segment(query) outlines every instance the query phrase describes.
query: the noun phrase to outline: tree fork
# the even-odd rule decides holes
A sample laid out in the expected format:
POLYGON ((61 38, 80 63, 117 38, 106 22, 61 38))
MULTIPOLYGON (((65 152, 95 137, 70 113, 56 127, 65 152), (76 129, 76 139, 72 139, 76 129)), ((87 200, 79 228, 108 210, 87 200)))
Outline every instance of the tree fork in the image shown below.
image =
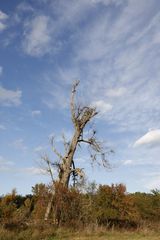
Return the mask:
MULTIPOLYGON (((96 154, 103 154, 103 158, 102 161, 104 166, 104 162, 109 162, 104 158, 104 154, 103 149, 98 141, 96 140, 95 135, 96 131, 94 129, 93 134, 90 138, 84 140, 83 137, 83 132, 88 122, 90 122, 93 117, 98 114, 97 113, 96 108, 87 106, 78 106, 77 108, 75 101, 76 90, 78 85, 79 85, 79 81, 76 81, 72 86, 70 105, 71 117, 74 128, 74 133, 72 139, 70 143, 67 143, 65 138, 64 135, 62 136, 64 141, 64 145, 65 153, 63 157, 59 152, 58 152, 54 146, 53 141, 52 142, 52 149, 59 159, 59 163, 53 165, 58 167, 59 172, 57 181, 64 187, 68 188, 71 175, 72 173, 75 179, 76 170, 73 159, 78 145, 82 143, 87 143, 89 146, 95 153, 94 155, 91 154, 91 158, 93 157, 93 161, 95 160, 96 156, 96 154), (72 170, 72 166, 73 164, 73 168, 72 170)), ((50 199, 46 210, 45 219, 46 221, 48 218, 50 213, 53 200, 54 196, 54 191, 52 191, 52 195, 51 199, 50 199)), ((75 181, 74 184, 75 186, 75 181)))

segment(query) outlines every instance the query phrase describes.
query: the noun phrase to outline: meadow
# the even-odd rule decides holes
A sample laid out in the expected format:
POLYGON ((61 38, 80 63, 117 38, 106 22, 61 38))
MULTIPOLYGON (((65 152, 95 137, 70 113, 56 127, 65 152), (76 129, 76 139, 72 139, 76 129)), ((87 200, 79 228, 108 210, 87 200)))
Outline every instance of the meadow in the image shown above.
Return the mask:
POLYGON ((25 230, 17 232, 18 231, 9 231, 1 228, 0 231, 0 239, 3 240, 71 240, 69 239, 76 240, 159 240, 160 238, 160 231, 150 230, 146 229, 142 229, 134 231, 118 230, 111 230, 99 229, 94 232, 91 232, 91 230, 77 231, 74 232, 73 230, 63 229, 56 230, 49 228, 42 231, 40 229, 32 228, 25 230))
POLYGON ((142 231, 144 230, 134 232, 130 231, 124 231, 126 230, 120 231, 116 231, 110 231, 95 233, 82 233, 68 234, 63 233, 62 235, 48 238, 47 240, 67 240, 71 239, 76 240, 159 240, 160 238, 160 232, 150 231, 142 231))

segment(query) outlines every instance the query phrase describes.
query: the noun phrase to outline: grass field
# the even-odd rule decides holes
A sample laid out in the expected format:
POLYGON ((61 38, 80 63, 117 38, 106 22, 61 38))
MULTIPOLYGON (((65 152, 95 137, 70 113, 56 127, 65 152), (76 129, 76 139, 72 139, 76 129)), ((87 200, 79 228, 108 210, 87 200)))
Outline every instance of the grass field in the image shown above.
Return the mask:
POLYGON ((62 234, 62 236, 56 237, 53 238, 53 237, 48 238, 48 240, 64 240, 62 239, 70 240, 68 239, 77 240, 160 240, 160 233, 152 232, 145 232, 147 233, 139 232, 118 232, 114 231, 112 232, 108 232, 101 234, 86 234, 83 236, 82 232, 79 237, 77 233, 72 235, 73 234, 62 234))
POLYGON ((44 229, 36 228, 29 228, 25 230, 20 231, 14 230, 15 231, 10 231, 6 229, 0 227, 0 240, 160 240, 160 231, 157 227, 157 230, 142 229, 140 230, 130 231, 120 230, 122 231, 115 230, 97 229, 94 230, 94 233, 92 233, 91 229, 87 229, 83 231, 83 230, 78 232, 74 232, 74 230, 67 229, 63 229, 43 228, 44 229))

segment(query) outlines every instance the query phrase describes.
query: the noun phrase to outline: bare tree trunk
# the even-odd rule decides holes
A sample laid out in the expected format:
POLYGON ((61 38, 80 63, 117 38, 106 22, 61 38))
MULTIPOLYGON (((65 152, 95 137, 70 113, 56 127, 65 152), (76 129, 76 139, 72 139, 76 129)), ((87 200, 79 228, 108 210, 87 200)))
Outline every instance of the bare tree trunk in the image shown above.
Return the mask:
MULTIPOLYGON (((64 187, 68 188, 69 184, 70 177, 72 173, 77 173, 76 170, 75 165, 72 169, 72 165, 75 152, 78 145, 83 142, 86 143, 97 153, 101 153, 102 149, 99 143, 96 139, 95 136, 96 131, 94 130, 91 136, 87 139, 83 139, 83 132, 86 125, 97 113, 95 108, 86 106, 82 107, 76 105, 75 100, 76 89, 79 83, 80 82, 76 82, 72 87, 70 106, 72 121, 74 128, 74 134, 72 139, 70 143, 65 142, 65 137, 63 137, 64 142, 65 152, 64 156, 61 155, 56 149, 52 141, 52 149, 59 159, 61 163, 53 164, 54 165, 58 166, 59 172, 58 182, 64 187)), ((45 220, 47 220, 49 216, 51 209, 54 197, 55 192, 52 192, 52 195, 47 207, 45 215, 45 220)), ((50 172, 52 179, 53 179, 49 161, 47 161, 47 163, 49 167, 48 171, 50 172)), ((92 156, 94 161, 96 157, 96 154, 95 155, 91 155, 91 158, 92 156)), ((102 159, 104 166, 105 160, 106 159, 102 159)), ((104 153, 103 156, 104 157, 104 153)))
POLYGON ((52 193, 51 198, 49 200, 46 210, 44 220, 47 221, 49 217, 49 215, 51 211, 53 201, 54 197, 54 193, 52 193))
POLYGON ((78 141, 80 137, 81 133, 81 130, 79 129, 80 130, 75 130, 75 133, 73 137, 70 145, 69 148, 68 152, 64 158, 63 161, 60 173, 59 174, 59 181, 63 186, 68 188, 69 184, 70 177, 71 173, 73 158, 75 152, 77 147, 78 141))

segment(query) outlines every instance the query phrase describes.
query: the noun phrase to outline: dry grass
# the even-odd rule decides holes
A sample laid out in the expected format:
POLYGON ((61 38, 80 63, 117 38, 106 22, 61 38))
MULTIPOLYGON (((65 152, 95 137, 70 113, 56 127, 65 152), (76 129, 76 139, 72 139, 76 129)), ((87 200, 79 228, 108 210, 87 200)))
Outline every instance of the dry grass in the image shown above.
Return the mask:
POLYGON ((88 235, 80 233, 78 237, 78 235, 77 233, 75 234, 62 234, 62 236, 52 237, 48 238, 48 240, 70 240, 68 239, 77 240, 160 240, 160 235, 157 233, 152 233, 154 232, 147 234, 135 232, 120 232, 114 231, 112 232, 108 232, 101 234, 92 234, 88 235))
POLYGON ((0 240, 71 240, 69 239, 76 240, 160 240, 160 231, 150 230, 147 228, 140 229, 135 231, 128 231, 122 230, 118 231, 113 229, 111 230, 106 230, 105 228, 101 227, 102 228, 94 227, 87 227, 84 231, 84 229, 80 231, 76 231, 68 229, 56 229, 52 226, 44 226, 39 225, 37 228, 37 226, 33 226, 26 229, 14 229, 10 230, 0 227, 0 240))
MULTIPOLYGON (((77 240, 158 240, 160 239, 159 235, 158 235, 154 233, 148 235, 148 234, 146 235, 142 233, 137 233, 121 232, 108 232, 102 236, 96 235, 85 236, 79 237, 81 236, 73 237, 73 239, 70 235, 70 239, 77 240)), ((63 238, 57 238, 57 240, 61 239, 65 239, 63 238)))
POLYGON ((19 228, 19 227, 11 229, 7 229, 3 227, 0 227, 0 240, 43 240, 48 240, 49 236, 55 236, 55 232, 54 228, 50 228, 43 226, 39 225, 38 227, 36 226, 29 227, 24 229, 19 228))
POLYGON ((143 227, 143 228, 135 230, 136 231, 127 231, 123 229, 124 230, 113 230, 115 229, 109 230, 105 230, 107 229, 102 227, 96 228, 88 227, 87 229, 77 232, 66 230, 60 230, 56 232, 56 235, 57 236, 48 238, 47 240, 71 240, 69 239, 76 240, 160 240, 160 228, 159 228, 152 230, 148 228, 143 227))

